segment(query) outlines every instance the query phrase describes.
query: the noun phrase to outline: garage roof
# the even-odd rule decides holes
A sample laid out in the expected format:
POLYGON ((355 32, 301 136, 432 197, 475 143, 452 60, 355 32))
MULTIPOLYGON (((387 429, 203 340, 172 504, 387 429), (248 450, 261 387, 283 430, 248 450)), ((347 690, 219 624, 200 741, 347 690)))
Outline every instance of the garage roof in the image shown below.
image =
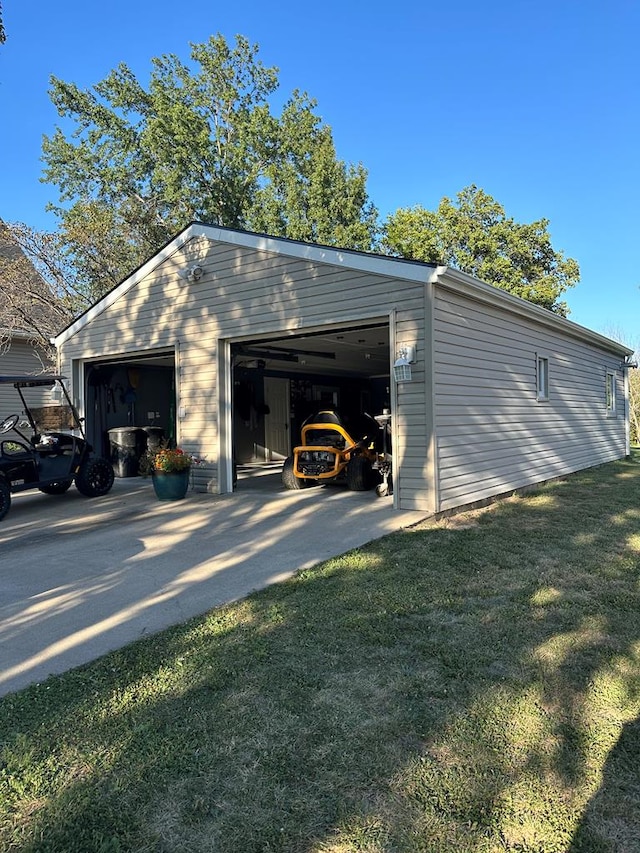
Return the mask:
POLYGON ((579 338, 626 356, 632 354, 633 350, 529 302, 452 268, 423 262, 325 246, 214 225, 193 222, 180 232, 161 249, 51 340, 58 347, 105 310, 122 295, 194 238, 204 238, 214 242, 224 243, 328 265, 386 276, 397 279, 439 285, 463 292, 468 296, 480 301, 494 303, 518 314, 526 316, 579 338))

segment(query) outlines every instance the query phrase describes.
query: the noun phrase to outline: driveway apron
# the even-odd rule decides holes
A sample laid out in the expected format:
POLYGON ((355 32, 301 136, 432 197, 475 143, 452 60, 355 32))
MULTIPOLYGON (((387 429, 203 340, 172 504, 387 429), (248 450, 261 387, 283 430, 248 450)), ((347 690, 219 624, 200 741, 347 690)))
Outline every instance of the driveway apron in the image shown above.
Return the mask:
POLYGON ((391 498, 376 498, 373 492, 353 492, 330 486, 293 492, 281 489, 279 473, 263 473, 240 481, 234 495, 216 496, 190 492, 184 501, 157 502, 150 481, 133 478, 116 480, 113 490, 104 498, 86 499, 74 489, 59 497, 30 492, 16 495, 10 512, 0 524, 0 696, 97 658, 107 652, 287 578, 297 571, 424 519, 424 513, 393 511, 391 498))

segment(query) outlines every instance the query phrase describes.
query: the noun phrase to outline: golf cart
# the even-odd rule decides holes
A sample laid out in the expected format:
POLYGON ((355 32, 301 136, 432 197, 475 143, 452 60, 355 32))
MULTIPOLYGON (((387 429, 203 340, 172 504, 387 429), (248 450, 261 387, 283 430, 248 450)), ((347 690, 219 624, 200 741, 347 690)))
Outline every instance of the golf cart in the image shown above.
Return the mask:
POLYGON ((301 428, 301 444, 294 448, 293 455, 285 460, 282 472, 283 485, 288 489, 295 490, 327 482, 345 482, 349 489, 355 491, 366 491, 376 486, 376 492, 380 497, 389 493, 388 481, 391 468, 391 456, 387 449, 386 431, 391 417, 385 415, 383 424, 366 413, 354 425, 347 425, 336 411, 321 411, 306 419, 301 428), (381 443, 379 434, 385 430, 381 443))
POLYGON ((12 493, 36 488, 45 494, 56 495, 66 492, 74 482, 79 492, 88 497, 102 496, 109 492, 114 482, 114 474, 110 461, 94 455, 91 445, 85 439, 82 423, 65 387, 61 376, 0 376, 0 385, 13 385, 21 401, 24 415, 12 414, 0 422, 0 521, 9 512, 12 493), (61 406, 41 407, 27 401, 25 389, 47 389, 59 389, 67 405, 61 406), (43 428, 43 422, 48 419, 50 423, 56 421, 58 428, 80 432, 81 437, 65 432, 43 428), (12 432, 11 437, 2 438, 12 432))

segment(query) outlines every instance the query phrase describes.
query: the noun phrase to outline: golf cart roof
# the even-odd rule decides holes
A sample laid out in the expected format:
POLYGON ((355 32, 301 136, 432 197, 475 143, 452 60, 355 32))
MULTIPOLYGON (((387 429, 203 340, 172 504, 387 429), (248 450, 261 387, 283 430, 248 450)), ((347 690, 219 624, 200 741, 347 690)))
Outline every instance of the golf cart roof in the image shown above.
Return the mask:
POLYGON ((24 376, 4 376, 0 375, 0 385, 12 385, 15 387, 29 387, 52 386, 58 381, 64 381, 66 377, 58 375, 24 376))

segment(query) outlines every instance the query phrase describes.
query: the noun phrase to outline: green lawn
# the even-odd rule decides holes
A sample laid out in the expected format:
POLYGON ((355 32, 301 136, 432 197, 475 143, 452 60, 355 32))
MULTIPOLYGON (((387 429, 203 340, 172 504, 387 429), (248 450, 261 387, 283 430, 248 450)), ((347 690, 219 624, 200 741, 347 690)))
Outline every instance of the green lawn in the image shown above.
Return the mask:
POLYGON ((0 851, 204 853, 395 851, 454 853, 501 851, 628 853, 640 850, 640 456, 556 481, 533 494, 394 535, 299 574, 294 579, 0 701, 0 851))

